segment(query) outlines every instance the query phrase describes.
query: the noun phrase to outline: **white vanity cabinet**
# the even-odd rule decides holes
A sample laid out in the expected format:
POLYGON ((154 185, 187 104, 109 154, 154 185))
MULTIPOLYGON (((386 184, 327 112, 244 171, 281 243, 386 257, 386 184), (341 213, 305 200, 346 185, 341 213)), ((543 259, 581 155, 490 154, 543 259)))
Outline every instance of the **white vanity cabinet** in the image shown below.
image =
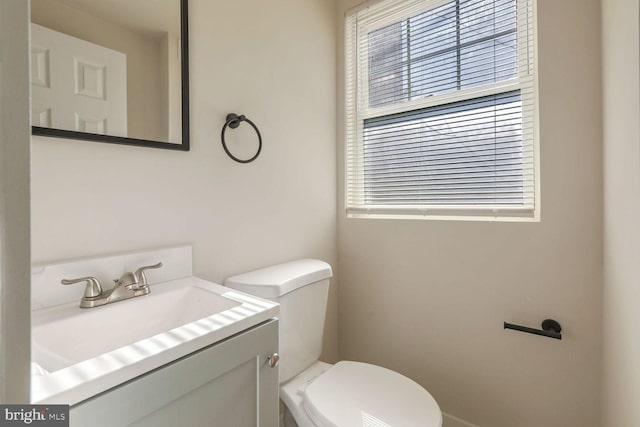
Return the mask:
POLYGON ((269 367, 267 358, 278 351, 278 319, 272 319, 177 360, 72 406, 70 412, 70 427, 174 427, 178 426, 201 427, 242 427, 246 426, 277 427, 279 406, 278 395, 278 368, 269 367))

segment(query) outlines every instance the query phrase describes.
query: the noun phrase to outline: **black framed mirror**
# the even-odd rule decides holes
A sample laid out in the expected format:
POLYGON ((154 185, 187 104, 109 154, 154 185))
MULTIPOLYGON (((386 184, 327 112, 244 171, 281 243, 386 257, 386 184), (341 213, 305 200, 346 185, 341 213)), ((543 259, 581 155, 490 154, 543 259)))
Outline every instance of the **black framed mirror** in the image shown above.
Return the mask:
POLYGON ((32 114, 32 135, 189 151, 189 133, 188 0, 48 0, 31 0, 32 114))

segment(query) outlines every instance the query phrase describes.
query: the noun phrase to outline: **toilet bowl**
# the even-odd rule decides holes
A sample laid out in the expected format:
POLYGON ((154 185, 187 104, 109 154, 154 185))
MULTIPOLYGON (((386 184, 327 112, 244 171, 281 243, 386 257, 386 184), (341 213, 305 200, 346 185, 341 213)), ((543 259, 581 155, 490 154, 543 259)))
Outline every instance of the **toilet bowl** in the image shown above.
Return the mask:
POLYGON ((332 269, 326 262, 310 259, 303 259, 260 269, 228 278, 224 286, 276 301, 280 304, 279 334, 280 374, 280 397, 299 427, 400 427, 407 426, 442 427, 442 414, 437 403, 427 390, 407 377, 386 368, 356 361, 341 361, 333 365, 319 361, 328 293, 329 280, 332 276, 332 269))
POLYGON ((334 365, 318 361, 301 373, 280 387, 280 397, 292 415, 299 427, 330 427, 355 426, 378 427, 415 426, 440 427, 442 423, 442 414, 434 398, 422 387, 408 378, 388 369, 360 362, 341 361, 334 365))

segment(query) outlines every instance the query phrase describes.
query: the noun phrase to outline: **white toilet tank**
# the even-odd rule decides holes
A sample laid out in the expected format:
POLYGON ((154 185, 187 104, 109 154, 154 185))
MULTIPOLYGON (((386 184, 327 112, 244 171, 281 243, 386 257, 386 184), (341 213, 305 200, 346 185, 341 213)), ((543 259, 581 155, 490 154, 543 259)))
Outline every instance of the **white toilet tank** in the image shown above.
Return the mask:
POLYGON ((302 259, 256 270, 231 277, 225 280, 224 285, 231 288, 260 297, 278 302, 280 306, 279 328, 280 382, 283 383, 304 370, 318 359, 321 353, 329 284, 329 280, 332 276, 331 266, 325 262, 313 259, 302 259))

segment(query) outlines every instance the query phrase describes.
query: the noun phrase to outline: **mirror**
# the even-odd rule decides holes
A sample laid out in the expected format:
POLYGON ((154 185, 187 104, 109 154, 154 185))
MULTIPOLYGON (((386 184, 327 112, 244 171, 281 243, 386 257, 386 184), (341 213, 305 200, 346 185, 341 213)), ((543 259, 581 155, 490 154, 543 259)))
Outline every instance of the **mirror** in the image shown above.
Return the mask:
POLYGON ((189 151, 188 40, 187 0, 31 0, 32 118, 32 134, 37 135, 189 151))

